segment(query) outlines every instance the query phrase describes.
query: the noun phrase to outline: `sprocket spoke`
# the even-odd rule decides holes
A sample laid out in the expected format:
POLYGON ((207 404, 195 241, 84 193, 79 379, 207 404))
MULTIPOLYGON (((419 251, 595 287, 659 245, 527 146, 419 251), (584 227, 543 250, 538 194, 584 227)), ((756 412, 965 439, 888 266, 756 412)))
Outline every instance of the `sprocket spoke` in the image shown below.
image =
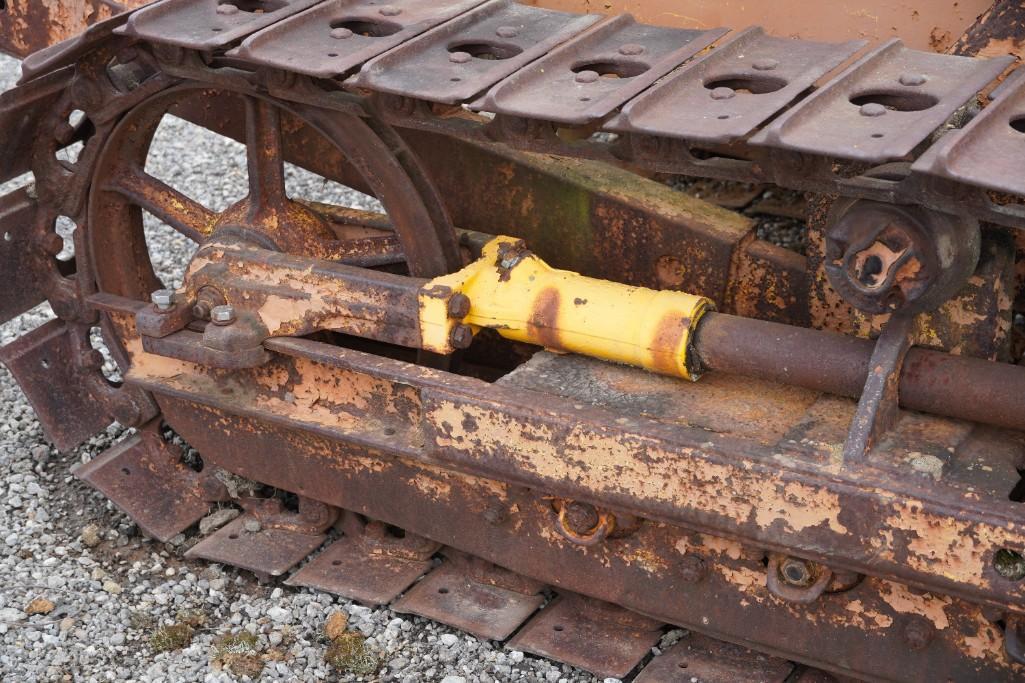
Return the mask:
POLYGON ((327 254, 323 257, 328 260, 341 262, 350 265, 362 267, 371 267, 404 262, 405 258, 401 245, 395 234, 341 240, 331 243, 327 248, 327 254))
POLYGON ((281 134, 280 110, 271 103, 259 98, 246 97, 246 135, 247 157, 251 205, 262 207, 281 207, 287 202, 281 134))
POLYGON ((136 205, 187 237, 198 243, 202 243, 210 235, 219 215, 210 210, 153 176, 138 168, 122 169, 104 184, 104 189, 120 194, 136 205))

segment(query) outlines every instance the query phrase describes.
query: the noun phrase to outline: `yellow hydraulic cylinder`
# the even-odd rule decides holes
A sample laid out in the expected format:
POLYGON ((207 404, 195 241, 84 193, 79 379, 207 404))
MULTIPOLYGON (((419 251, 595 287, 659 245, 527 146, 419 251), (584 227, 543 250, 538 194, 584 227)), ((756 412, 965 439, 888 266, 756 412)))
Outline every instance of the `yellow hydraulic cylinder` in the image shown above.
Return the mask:
POLYGON ((505 338, 540 345, 552 350, 577 353, 690 379, 697 379, 689 351, 693 332, 703 313, 714 306, 708 298, 675 291, 660 291, 586 277, 574 272, 554 269, 527 250, 521 239, 499 236, 486 244, 481 258, 460 271, 431 280, 420 293, 420 323, 423 348, 441 353, 453 351, 453 331, 493 329, 505 338), (469 306, 461 320, 452 316, 451 297, 460 293, 469 299, 469 306))

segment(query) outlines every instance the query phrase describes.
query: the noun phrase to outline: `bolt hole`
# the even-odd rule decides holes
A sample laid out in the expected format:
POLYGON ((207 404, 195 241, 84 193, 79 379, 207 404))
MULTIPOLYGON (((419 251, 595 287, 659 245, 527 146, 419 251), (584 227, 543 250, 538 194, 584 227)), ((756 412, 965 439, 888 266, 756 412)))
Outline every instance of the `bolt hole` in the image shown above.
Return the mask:
POLYGON ((877 276, 883 271, 883 261, 878 255, 872 254, 865 259, 859 277, 860 282, 865 285, 873 286, 878 284, 877 276))
POLYGON ((230 534, 229 537, 229 539, 233 540, 237 540, 239 538, 238 534, 230 534))
POLYGON ((439 588, 438 591, 440 593, 443 595, 448 595, 448 589, 446 588, 439 588))
POLYGON ((687 669, 689 664, 685 661, 683 661, 678 663, 678 668, 683 669, 687 669))
POLYGON ((730 115, 726 114, 722 114, 724 115, 719 115, 717 118, 720 120, 726 120, 730 118, 730 115))
POLYGON ((223 29, 219 27, 213 27, 211 30, 216 33, 224 31, 223 30, 223 29))
POLYGON ((396 434, 396 430, 393 428, 388 427, 383 430, 383 433, 388 436, 391 436, 396 434))
POLYGON ((337 53, 331 52, 333 53, 327 53, 327 55, 329 58, 333 58, 338 57, 338 53, 337 53))
POLYGON ((884 134, 880 133, 875 133, 871 134, 872 139, 873 138, 880 139, 884 137, 884 134))
POLYGON ((706 82, 703 86, 710 91, 719 88, 729 88, 739 94, 766 94, 780 90, 788 84, 786 80, 766 76, 756 77, 738 75, 719 78, 706 82))
POLYGON ((396 23, 381 21, 373 21, 362 19, 342 19, 330 23, 331 29, 347 29, 356 35, 371 38, 377 38, 390 36, 402 30, 402 26, 396 23))
POLYGON ((1011 491, 1009 495, 1009 500, 1020 503, 1025 501, 1025 469, 1019 468, 1017 471, 1020 478, 1011 491))
POLYGON ((453 77, 449 79, 452 82, 460 82, 462 79, 459 77, 453 77))
POLYGON ((1017 132, 1025 134, 1025 116, 1021 116, 1011 120, 1009 123, 1010 127, 1017 132))
POLYGON ((284 0, 231 0, 231 4, 235 5, 239 10, 243 12, 260 14, 272 12, 287 6, 288 2, 284 0))
POLYGON ((872 91, 852 96, 849 100, 851 104, 860 107, 867 104, 878 104, 892 111, 911 112, 929 109, 938 103, 938 99, 925 93, 907 92, 872 91))
POLYGON ((1006 579, 1014 581, 1019 581, 1025 578, 1025 558, 1017 551, 1006 548, 1001 548, 994 554, 993 563, 993 567, 999 575, 1006 579))
POLYGON ((42 359, 40 363, 43 368, 45 369, 49 369, 50 367, 50 361, 47 359, 42 359))
POLYGON ((508 59, 514 57, 522 52, 522 48, 514 44, 494 42, 461 42, 450 44, 447 49, 451 53, 464 52, 476 59, 494 61, 508 59))
POLYGON ((564 626, 562 625, 553 625, 553 630, 557 632, 563 632, 564 630, 564 626))
POLYGON ((340 560, 334 560, 331 562, 332 566, 338 567, 337 566, 342 566, 342 561, 340 560))
POLYGON ((581 97, 580 96, 579 101, 583 102, 587 102, 591 101, 591 98, 589 97, 581 97))
POLYGON ((121 469, 121 471, 123 474, 124 475, 130 475, 131 473, 130 469, 126 467, 125 467, 121 469))
POLYGON ((635 77, 644 73, 649 69, 648 65, 640 62, 622 61, 614 62, 591 62, 578 64, 572 67, 573 73, 579 73, 583 71, 592 71, 598 73, 601 78, 612 79, 622 79, 635 77))

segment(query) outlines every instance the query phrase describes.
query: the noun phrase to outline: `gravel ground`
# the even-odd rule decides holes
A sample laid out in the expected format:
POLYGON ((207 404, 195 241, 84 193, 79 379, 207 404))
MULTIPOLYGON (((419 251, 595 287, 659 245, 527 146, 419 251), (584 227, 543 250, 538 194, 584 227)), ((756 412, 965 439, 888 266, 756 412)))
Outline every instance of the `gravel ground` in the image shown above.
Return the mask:
MULTIPOLYGON (((71 466, 97 456, 127 433, 116 425, 72 453, 59 454, 46 444, 35 416, 10 374, 0 365, 0 577, 0 681, 111 681, 354 680, 471 682, 488 681, 590 682, 596 679, 571 668, 515 652, 422 619, 360 606, 327 594, 257 583, 251 575, 227 567, 183 560, 182 550, 195 542, 198 532, 165 545, 142 538, 134 524, 97 493, 69 475, 71 466), (361 676, 334 668, 325 659, 329 647, 324 622, 338 613, 347 618, 349 643, 364 637, 363 651, 381 665, 377 672, 361 676)), ((245 170, 239 146, 172 120, 159 133, 159 152, 150 158, 149 170, 213 208, 221 208, 245 193, 245 170), (223 161, 234 161, 236 168, 225 171, 223 161)), ((152 221, 147 223, 155 265, 167 283, 177 282, 194 244, 152 221)), ((331 199, 364 208, 373 207, 373 199, 337 189, 292 168, 290 188, 312 198, 331 199)), ((7 343, 53 316, 45 305, 0 327, 0 344, 7 343)), ((18 75, 18 61, 0 57, 0 90, 11 87, 18 75)), ((366 663, 347 659, 351 671, 366 663)), ((18 180, 0 189, 7 193, 18 180)))

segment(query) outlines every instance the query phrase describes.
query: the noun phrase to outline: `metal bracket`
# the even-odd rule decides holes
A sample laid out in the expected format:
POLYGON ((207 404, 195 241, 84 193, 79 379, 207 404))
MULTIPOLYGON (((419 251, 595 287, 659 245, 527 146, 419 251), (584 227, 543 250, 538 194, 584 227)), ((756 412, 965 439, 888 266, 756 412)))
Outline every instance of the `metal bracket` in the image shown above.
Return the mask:
POLYGON ((899 383, 905 357, 914 343, 914 331, 915 315, 894 314, 883 329, 876 343, 869 365, 869 372, 843 450, 843 462, 850 463, 863 459, 874 445, 886 432, 894 427, 899 416, 899 383))

